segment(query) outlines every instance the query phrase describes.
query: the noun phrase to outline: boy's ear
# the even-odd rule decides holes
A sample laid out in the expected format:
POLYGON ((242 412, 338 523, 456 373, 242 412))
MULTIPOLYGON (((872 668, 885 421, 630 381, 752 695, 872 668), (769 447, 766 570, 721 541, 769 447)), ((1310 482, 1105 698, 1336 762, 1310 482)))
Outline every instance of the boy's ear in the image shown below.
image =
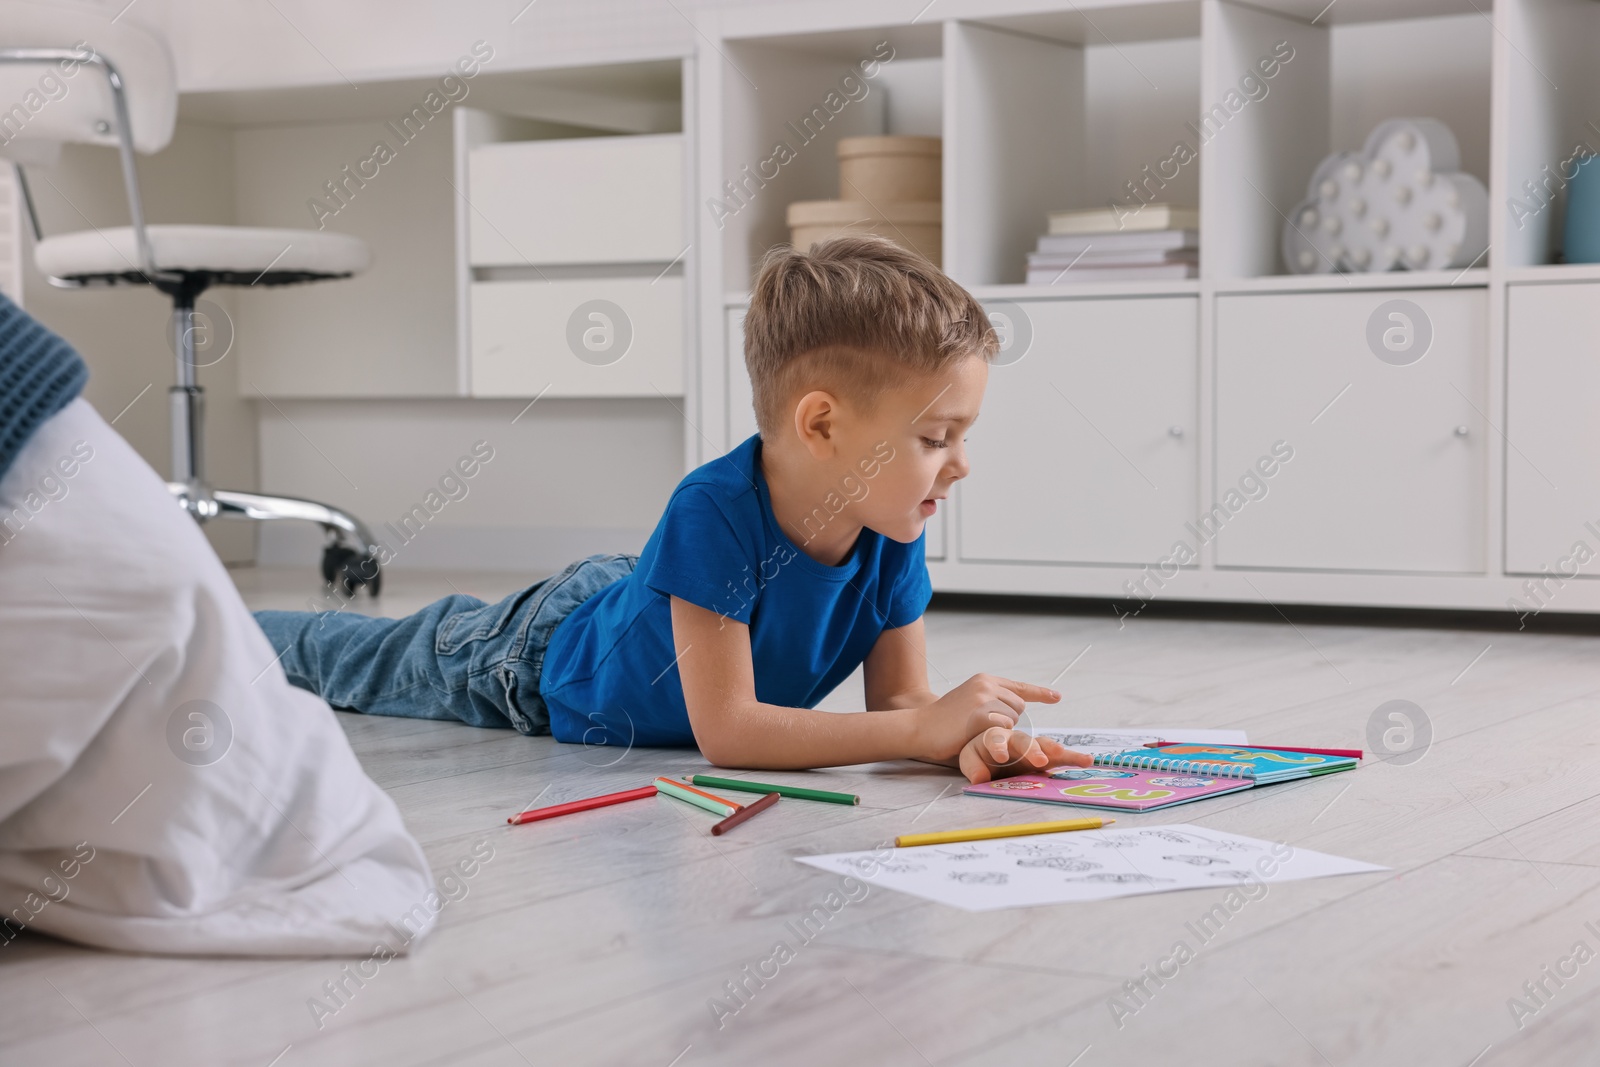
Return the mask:
POLYGON ((831 458, 835 450, 835 437, 841 412, 840 404, 833 395, 824 390, 813 390, 800 398, 795 407, 794 424, 796 432, 803 446, 817 459, 831 458))

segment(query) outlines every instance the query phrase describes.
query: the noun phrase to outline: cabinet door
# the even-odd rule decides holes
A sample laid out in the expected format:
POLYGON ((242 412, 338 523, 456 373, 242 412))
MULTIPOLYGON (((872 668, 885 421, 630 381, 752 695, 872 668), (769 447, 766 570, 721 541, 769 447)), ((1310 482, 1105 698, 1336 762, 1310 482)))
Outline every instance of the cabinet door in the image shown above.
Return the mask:
POLYGON ((1509 287, 1507 330, 1508 391, 1506 501, 1506 569, 1516 573, 1539 573, 1543 568, 1572 574, 1574 566, 1586 574, 1600 574, 1600 536, 1585 524, 1600 526, 1600 420, 1595 419, 1600 396, 1600 283, 1516 285, 1509 287), (1580 540, 1587 545, 1584 551, 1573 553, 1580 540))
POLYGON ((1219 511, 1209 508, 1219 566, 1375 571, 1481 573, 1484 569, 1486 437, 1495 432, 1486 422, 1486 294, 1480 289, 1223 296, 1216 299, 1216 481, 1219 511), (1280 440, 1294 453, 1250 499, 1256 478, 1239 485, 1280 440))
POLYGON ((473 395, 483 397, 604 397, 682 395, 682 278, 664 277, 655 281, 639 278, 558 279, 549 281, 483 281, 471 285, 473 395))
POLYGON ((959 486, 959 556, 968 560, 1141 564, 1165 557, 1194 515, 1198 300, 1192 297, 1043 300, 988 307, 1009 348, 991 368, 981 416, 968 433, 971 474, 959 486), (1025 346, 1019 359, 1011 345, 1025 346))

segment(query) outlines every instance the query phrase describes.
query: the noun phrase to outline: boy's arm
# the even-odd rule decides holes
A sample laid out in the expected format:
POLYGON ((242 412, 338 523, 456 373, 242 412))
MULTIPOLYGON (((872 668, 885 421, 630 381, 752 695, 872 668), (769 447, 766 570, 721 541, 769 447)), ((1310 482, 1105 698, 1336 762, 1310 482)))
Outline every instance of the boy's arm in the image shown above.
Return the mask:
MULTIPOLYGON (((928 687, 925 630, 921 617, 904 626, 883 631, 863 664, 866 708, 873 709, 925 708, 939 699, 928 687)), ((1047 739, 1037 739, 1026 733, 996 726, 971 739, 955 757, 940 759, 919 757, 925 762, 959 768, 970 781, 983 782, 998 776, 1039 770, 1061 764, 1087 764, 1087 759, 1047 739)))
POLYGON ((920 617, 908 625, 883 631, 864 662, 864 696, 866 709, 877 710, 925 707, 938 699, 928 686, 924 622, 920 617))
POLYGON ((841 714, 758 702, 747 626, 674 596, 671 605, 675 653, 691 727, 703 755, 715 765, 756 769, 805 769, 909 758, 943 761, 955 759, 970 740, 992 726, 1012 727, 1026 699, 1046 699, 1019 682, 1022 694, 994 686, 965 700, 944 702, 940 708, 900 707, 869 714, 841 714))

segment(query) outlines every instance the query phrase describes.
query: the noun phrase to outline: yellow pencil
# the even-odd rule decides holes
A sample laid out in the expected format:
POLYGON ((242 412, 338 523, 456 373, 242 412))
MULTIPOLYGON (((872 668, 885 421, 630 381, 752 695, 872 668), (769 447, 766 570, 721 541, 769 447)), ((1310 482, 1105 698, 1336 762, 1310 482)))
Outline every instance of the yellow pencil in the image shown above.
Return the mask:
POLYGON ((1100 829, 1116 820, 1090 817, 1056 821, 1018 824, 985 828, 904 835, 895 838, 895 847, 906 847, 974 841, 1016 836, 1083 830, 1100 829))

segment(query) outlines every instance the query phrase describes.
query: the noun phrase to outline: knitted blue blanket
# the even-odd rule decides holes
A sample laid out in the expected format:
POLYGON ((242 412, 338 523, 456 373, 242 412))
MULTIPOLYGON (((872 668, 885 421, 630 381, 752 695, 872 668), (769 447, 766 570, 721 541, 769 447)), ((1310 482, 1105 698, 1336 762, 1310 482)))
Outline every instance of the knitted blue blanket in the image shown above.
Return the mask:
POLYGON ((4 296, 0 294, 0 477, 4 476, 17 455, 40 426, 79 395, 89 376, 86 365, 71 345, 32 318, 4 296))

